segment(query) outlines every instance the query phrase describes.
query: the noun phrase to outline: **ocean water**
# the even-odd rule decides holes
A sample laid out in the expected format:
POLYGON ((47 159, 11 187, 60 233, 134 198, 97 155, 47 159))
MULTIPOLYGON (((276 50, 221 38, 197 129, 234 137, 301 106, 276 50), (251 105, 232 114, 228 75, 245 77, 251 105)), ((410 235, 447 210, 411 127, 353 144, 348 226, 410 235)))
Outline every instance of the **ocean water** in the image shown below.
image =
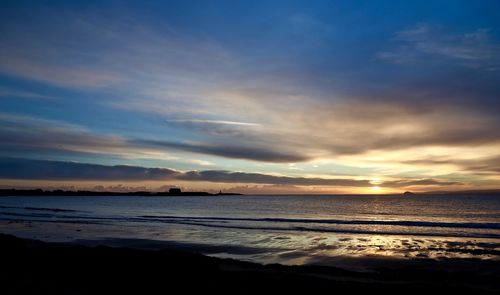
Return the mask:
POLYGON ((355 258, 383 258, 412 259, 416 258, 447 259, 451 258, 493 260, 500 260, 500 195, 440 195, 390 196, 317 196, 312 195, 296 196, 244 196, 184 197, 143 197, 137 196, 73 197, 0 197, 0 232, 49 241, 75 242, 85 244, 107 244, 113 246, 131 246, 141 248, 178 248, 220 257, 227 257, 264 263, 301 264, 337 264, 346 259, 355 258))

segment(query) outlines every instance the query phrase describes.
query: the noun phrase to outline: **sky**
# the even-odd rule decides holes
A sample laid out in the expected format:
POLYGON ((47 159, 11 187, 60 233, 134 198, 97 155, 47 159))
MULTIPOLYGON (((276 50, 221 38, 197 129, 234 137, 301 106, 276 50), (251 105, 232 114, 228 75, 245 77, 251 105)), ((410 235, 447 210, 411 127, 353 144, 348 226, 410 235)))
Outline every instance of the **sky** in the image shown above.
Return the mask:
POLYGON ((219 191, 268 194, 311 193, 358 193, 363 194, 488 189, 500 189, 500 11, 500 1, 276 1, 22 1, 1 1, 0 20, 0 186, 22 188, 59 188, 125 191, 130 190, 164 190, 175 185, 186 190, 219 191))

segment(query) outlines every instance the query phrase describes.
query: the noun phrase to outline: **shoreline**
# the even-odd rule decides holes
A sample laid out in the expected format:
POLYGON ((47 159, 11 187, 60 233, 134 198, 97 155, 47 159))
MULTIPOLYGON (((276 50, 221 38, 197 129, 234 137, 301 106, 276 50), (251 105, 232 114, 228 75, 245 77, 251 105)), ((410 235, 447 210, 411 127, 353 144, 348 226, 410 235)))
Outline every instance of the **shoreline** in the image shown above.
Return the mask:
POLYGON ((31 196, 35 197, 52 196, 64 197, 67 196, 73 197, 74 196, 132 196, 155 197, 184 196, 227 196, 244 195, 239 193, 225 193, 221 192, 217 193, 201 192, 183 192, 179 191, 173 192, 154 192, 146 191, 124 192, 111 192, 103 191, 105 192, 82 190, 59 190, 25 189, 0 189, 0 197, 14 197, 31 196))
POLYGON ((217 258, 175 249, 138 249, 123 245, 116 247, 104 246, 98 242, 93 245, 85 245, 73 243, 52 243, 35 240, 18 238, 11 235, 0 234, 0 243, 2 264, 1 277, 3 294, 53 294, 101 292, 112 293, 142 293, 183 289, 187 291, 213 291, 222 294, 233 294, 237 293, 254 294, 263 290, 280 292, 347 291, 399 293, 404 292, 445 292, 469 291, 478 294, 494 294, 500 291, 500 285, 496 278, 500 271, 498 262, 469 261, 469 268, 450 267, 446 260, 423 263, 403 261, 374 269, 369 272, 352 271, 334 267, 313 265, 287 266, 277 264, 265 265, 225 258, 217 258), (484 271, 474 271, 480 265, 484 271))
POLYGON ((346 193, 334 194, 329 193, 321 194, 304 194, 300 193, 296 194, 251 194, 224 192, 212 193, 203 191, 193 192, 173 192, 151 191, 136 191, 124 192, 81 190, 63 190, 59 189, 55 190, 31 189, 17 189, 13 188, 6 189, 2 188, 0 191, 0 197, 18 197, 29 196, 33 197, 54 196, 133 196, 156 197, 181 196, 274 196, 279 197, 314 196, 335 196, 339 197, 352 196, 383 196, 407 198, 412 197, 445 196, 451 195, 458 196, 478 195, 485 196, 500 197, 500 190, 476 190, 454 191, 435 191, 413 192, 408 191, 401 193, 376 193, 354 194, 344 194, 346 193))

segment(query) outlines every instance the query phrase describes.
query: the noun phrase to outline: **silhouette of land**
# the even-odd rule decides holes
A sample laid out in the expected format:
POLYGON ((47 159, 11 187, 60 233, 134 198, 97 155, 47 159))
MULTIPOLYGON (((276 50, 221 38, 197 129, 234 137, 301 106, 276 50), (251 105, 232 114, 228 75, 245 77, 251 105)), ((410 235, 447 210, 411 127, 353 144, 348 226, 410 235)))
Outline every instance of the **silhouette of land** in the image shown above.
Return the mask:
MULTIPOLYGON (((25 189, 0 189, 0 197, 5 196, 148 196, 152 197, 159 196, 204 196, 245 195, 241 193, 226 193, 221 191, 217 193, 202 192, 184 192, 174 188, 166 192, 136 191, 124 192, 102 191, 80 190, 61 190, 25 189)), ((477 195, 500 195, 500 190, 465 190, 463 191, 433 191, 413 193, 415 192, 406 191, 399 195, 406 196, 431 195, 468 195, 472 194, 477 195)), ((389 195, 398 195, 396 194, 386 194, 389 195)), ((338 194, 342 196, 346 194, 338 194)), ((330 195, 337 195, 335 194, 327 194, 330 195)))
POLYGON ((233 260, 216 258, 174 250, 141 250, 126 248, 115 248, 103 246, 91 247, 73 244, 51 243, 22 239, 7 235, 0 234, 0 259, 2 263, 0 270, 0 293, 5 294, 147 294, 174 293, 178 290, 185 294, 192 292, 204 292, 200 294, 256 294, 274 292, 281 294, 294 293, 312 294, 319 292, 342 294, 357 294, 361 292, 380 294, 423 294, 427 293, 458 294, 498 294, 499 289, 498 274, 498 261, 480 261, 470 264, 468 269, 444 268, 419 268, 409 263, 398 268, 382 268, 372 272, 355 272, 332 267, 316 266, 298 266, 264 265, 233 260))
POLYGON ((171 189, 167 192, 152 192, 146 191, 124 192, 91 191, 83 190, 72 191, 70 190, 54 190, 30 189, 26 190, 20 189, 0 189, 0 196, 125 196, 129 195, 138 196, 148 196, 152 197, 159 196, 210 196, 233 195, 243 195, 238 193, 226 193, 220 192, 215 194, 206 192, 183 192, 178 189, 171 189))

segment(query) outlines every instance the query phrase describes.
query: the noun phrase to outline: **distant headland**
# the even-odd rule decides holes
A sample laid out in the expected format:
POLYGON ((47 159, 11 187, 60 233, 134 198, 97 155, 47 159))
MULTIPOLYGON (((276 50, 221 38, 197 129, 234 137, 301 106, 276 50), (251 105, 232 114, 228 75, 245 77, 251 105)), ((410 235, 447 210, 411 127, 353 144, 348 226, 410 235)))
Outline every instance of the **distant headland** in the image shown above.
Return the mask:
POLYGON ((144 196, 148 197, 163 196, 167 197, 170 196, 210 196, 233 195, 243 195, 239 193, 224 193, 220 190, 218 193, 200 192, 184 192, 179 188, 172 188, 165 192, 152 192, 146 191, 124 192, 108 192, 98 191, 76 190, 77 191, 69 190, 60 190, 24 189, 0 189, 0 196, 144 196))

